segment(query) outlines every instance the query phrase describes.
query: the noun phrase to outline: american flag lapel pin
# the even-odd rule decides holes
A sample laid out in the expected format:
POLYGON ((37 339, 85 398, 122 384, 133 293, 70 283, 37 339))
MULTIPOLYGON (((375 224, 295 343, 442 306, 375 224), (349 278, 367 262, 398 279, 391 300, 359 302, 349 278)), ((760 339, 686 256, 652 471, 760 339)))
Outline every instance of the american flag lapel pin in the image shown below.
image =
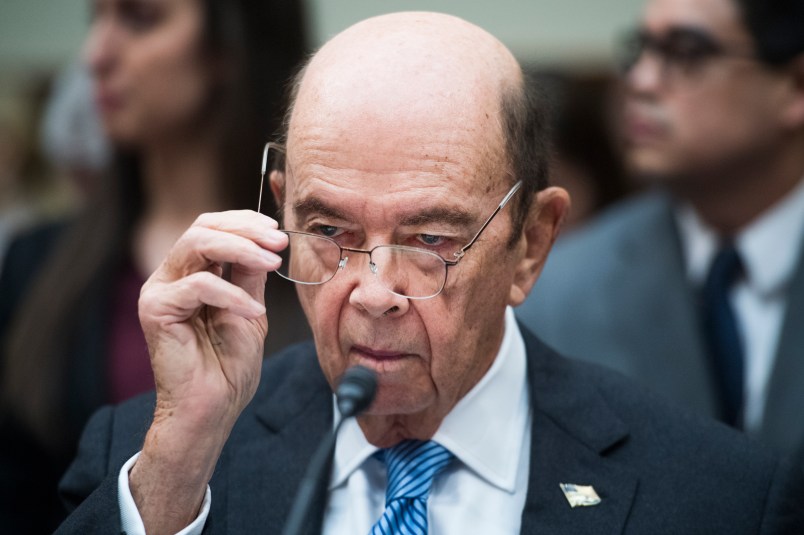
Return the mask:
POLYGON ((567 500, 572 508, 594 506, 601 503, 601 499, 592 486, 579 485, 570 483, 558 483, 567 500))

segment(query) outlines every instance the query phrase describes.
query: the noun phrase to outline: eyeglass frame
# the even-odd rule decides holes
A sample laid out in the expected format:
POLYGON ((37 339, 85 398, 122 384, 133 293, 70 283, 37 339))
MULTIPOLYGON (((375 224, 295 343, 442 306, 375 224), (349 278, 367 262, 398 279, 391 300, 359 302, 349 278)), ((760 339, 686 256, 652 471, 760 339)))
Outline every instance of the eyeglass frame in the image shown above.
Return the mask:
MULTIPOLYGON (((381 247, 386 247, 425 253, 438 258, 444 263, 445 269, 444 281, 438 291, 432 295, 424 297, 414 297, 400 294, 386 287, 388 291, 395 295, 409 299, 421 300, 433 298, 440 294, 446 284, 448 268, 458 264, 470 247, 474 244, 485 229, 499 212, 503 209, 513 196, 524 185, 521 179, 514 184, 495 209, 482 225, 470 241, 453 254, 455 260, 449 260, 434 252, 423 248, 392 244, 380 244, 369 250, 343 247, 330 237, 284 229, 278 229, 282 232, 313 236, 317 238, 329 240, 340 249, 340 256, 338 267, 330 278, 321 282, 306 282, 290 281, 298 284, 311 285, 320 285, 330 281, 346 264, 343 253, 344 251, 365 254, 369 254, 369 263, 372 273, 376 274, 376 266, 372 259, 372 252, 381 247)), ((268 160, 268 154, 271 149, 278 151, 284 156, 286 152, 284 145, 274 142, 268 142, 264 147, 261 166, 261 180, 257 212, 261 214, 261 206, 268 160)), ((288 279, 280 274, 283 278, 288 279)))
POLYGON ((689 71, 699 68, 708 60, 719 58, 739 59, 756 62, 760 61, 755 53, 733 49, 698 28, 682 27, 672 29, 667 35, 661 36, 654 35, 641 28, 636 28, 624 33, 619 42, 618 59, 619 69, 624 73, 630 73, 639 63, 646 52, 653 54, 660 63, 664 75, 673 67, 689 71), (688 64, 684 64, 685 58, 675 57, 667 52, 667 43, 673 35, 677 36, 694 36, 705 42, 709 49, 695 58, 686 58, 688 64), (640 42, 638 50, 634 54, 633 45, 636 41, 640 42))

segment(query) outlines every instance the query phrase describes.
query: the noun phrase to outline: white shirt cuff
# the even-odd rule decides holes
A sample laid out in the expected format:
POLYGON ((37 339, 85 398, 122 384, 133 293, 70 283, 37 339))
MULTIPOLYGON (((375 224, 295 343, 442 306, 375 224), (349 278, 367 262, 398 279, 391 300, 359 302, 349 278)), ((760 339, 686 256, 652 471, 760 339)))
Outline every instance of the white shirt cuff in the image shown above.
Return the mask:
MULTIPOLYGON (((118 481, 118 499, 121 521, 121 530, 128 535, 146 535, 144 525, 129 488, 129 472, 140 455, 139 451, 127 461, 120 470, 118 481)), ((209 513, 211 502, 211 491, 208 484, 199 514, 192 523, 175 535, 200 535, 202 531, 209 513)))

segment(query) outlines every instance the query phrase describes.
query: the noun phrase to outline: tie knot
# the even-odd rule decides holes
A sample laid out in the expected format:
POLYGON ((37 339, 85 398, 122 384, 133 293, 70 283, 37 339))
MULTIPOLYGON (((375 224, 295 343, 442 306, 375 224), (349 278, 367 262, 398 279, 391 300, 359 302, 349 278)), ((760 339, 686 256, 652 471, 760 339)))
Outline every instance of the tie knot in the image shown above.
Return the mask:
POLYGON ((408 440, 382 451, 387 470, 388 480, 386 494, 386 503, 401 498, 424 498, 428 496, 435 476, 447 466, 454 456, 451 452, 436 442, 426 441, 408 440))
POLYGON ((739 253, 733 244, 729 243, 720 248, 711 265, 707 279, 706 286, 710 288, 718 288, 729 289, 737 280, 742 273, 743 266, 739 253))

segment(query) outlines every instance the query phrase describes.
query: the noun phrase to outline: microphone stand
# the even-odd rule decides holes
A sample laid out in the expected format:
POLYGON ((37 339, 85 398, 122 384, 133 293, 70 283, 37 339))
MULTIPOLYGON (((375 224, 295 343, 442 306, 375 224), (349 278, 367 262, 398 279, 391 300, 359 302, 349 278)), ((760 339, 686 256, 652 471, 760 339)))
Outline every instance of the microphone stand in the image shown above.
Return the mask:
POLYGON ((322 474, 334 449, 338 433, 344 421, 349 418, 355 416, 367 408, 373 400, 377 385, 376 373, 362 366, 354 366, 346 371, 336 392, 337 404, 341 417, 335 426, 334 430, 326 436, 315 452, 302 480, 289 516, 281 535, 300 535, 307 520, 310 506, 320 483, 322 474))

